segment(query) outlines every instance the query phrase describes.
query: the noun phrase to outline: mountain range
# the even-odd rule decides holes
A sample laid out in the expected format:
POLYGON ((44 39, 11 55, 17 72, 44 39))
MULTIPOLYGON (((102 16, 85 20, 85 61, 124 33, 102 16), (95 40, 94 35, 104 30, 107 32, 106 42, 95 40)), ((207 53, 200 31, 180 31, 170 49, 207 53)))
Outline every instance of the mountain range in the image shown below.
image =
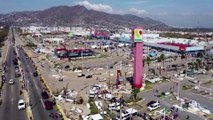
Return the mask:
POLYGON ((164 30, 172 28, 163 23, 159 21, 154 20, 150 18, 144 17, 144 18, 129 14, 123 15, 115 14, 111 14, 103 12, 93 10, 89 10, 83 6, 77 5, 75 6, 62 6, 52 7, 44 10, 38 11, 34 11, 14 12, 6 14, 0 14, 0 25, 7 24, 5 25, 26 26, 32 25, 51 26, 76 26, 93 27, 97 27, 118 28, 122 28, 126 27, 130 28, 138 25, 142 25, 147 29, 159 29, 164 30))

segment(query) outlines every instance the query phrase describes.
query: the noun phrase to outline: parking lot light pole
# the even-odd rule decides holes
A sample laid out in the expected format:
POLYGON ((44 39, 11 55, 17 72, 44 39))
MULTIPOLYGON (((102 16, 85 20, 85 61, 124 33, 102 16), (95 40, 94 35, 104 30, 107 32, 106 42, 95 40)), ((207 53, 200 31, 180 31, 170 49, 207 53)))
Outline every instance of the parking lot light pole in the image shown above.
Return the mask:
POLYGON ((108 66, 107 65, 108 71, 109 79, 108 77, 109 81, 109 88, 111 91, 111 87, 110 74, 110 67, 108 66))
POLYGON ((180 99, 180 80, 178 83, 178 88, 177 95, 180 99))
POLYGON ((30 111, 30 99, 29 86, 29 80, 27 80, 27 94, 28 92, 27 100, 29 109, 30 111))

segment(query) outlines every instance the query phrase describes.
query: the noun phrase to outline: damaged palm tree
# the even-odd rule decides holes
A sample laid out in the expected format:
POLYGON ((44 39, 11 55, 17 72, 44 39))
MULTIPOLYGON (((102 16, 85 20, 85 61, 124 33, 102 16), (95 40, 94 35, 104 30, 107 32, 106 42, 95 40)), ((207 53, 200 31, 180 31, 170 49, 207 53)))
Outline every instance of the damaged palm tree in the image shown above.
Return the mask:
POLYGON ((84 101, 82 97, 77 97, 74 102, 77 104, 83 104, 84 101))
POLYGON ((67 96, 68 91, 68 87, 69 83, 67 83, 65 88, 64 86, 63 89, 63 96, 67 96))

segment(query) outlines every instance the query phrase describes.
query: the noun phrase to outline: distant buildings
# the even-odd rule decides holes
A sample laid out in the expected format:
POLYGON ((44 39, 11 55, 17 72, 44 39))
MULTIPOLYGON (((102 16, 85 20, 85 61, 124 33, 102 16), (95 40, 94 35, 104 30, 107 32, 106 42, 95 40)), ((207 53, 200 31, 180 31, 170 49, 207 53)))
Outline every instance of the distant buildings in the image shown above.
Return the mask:
POLYGON ((84 57, 93 56, 95 54, 92 50, 88 49, 74 49, 68 50, 64 48, 57 48, 54 50, 54 54, 59 58, 73 58, 84 57))
POLYGON ((59 44, 63 44, 64 43, 64 39, 62 38, 44 38, 43 40, 43 44, 54 44, 58 45, 59 44))
MULTIPOLYGON (((144 30, 143 39, 145 47, 146 46, 152 47, 154 48, 167 50, 182 53, 196 53, 204 50, 205 47, 210 45, 211 43, 213 47, 213 41, 212 43, 213 37, 212 38, 213 33, 211 32, 207 33, 189 32, 180 32, 162 31, 158 31, 144 30), (171 38, 161 37, 158 35, 163 33, 170 33, 176 35, 176 34, 181 35, 186 35, 193 36, 194 39, 175 38, 171 38)), ((45 33, 50 33, 54 35, 56 33, 65 33, 61 36, 63 37, 56 36, 56 38, 52 38, 48 36, 48 38, 44 38, 43 41, 44 44, 59 44, 64 43, 64 39, 68 39, 74 36, 77 36, 77 40, 80 37, 88 38, 92 39, 109 40, 113 40, 119 42, 126 43, 130 43, 131 34, 130 29, 126 28, 122 29, 123 30, 115 29, 98 28, 76 27, 53 27, 33 26, 29 26, 27 27, 21 27, 24 33, 30 33, 33 35, 31 36, 36 36, 40 37, 45 33)), ((97 45, 93 45, 92 47, 96 48, 99 46, 97 45)), ((108 47, 108 45, 105 46, 108 47)))
POLYGON ((71 28, 69 27, 50 27, 36 26, 29 26, 25 27, 21 27, 21 30, 25 33, 37 33, 38 32, 43 33, 47 33, 62 32, 67 32, 67 33, 71 31, 71 28))
MULTIPOLYGON (((204 51, 204 46, 208 43, 200 41, 202 42, 200 42, 196 40, 187 39, 179 38, 163 38, 158 35, 160 34, 143 34, 143 39, 145 47, 146 46, 154 48, 167 50, 176 52, 181 53, 191 53, 195 54, 199 52, 204 51)), ((120 42, 130 43, 131 42, 130 38, 130 34, 122 34, 118 39, 119 43, 120 42)))

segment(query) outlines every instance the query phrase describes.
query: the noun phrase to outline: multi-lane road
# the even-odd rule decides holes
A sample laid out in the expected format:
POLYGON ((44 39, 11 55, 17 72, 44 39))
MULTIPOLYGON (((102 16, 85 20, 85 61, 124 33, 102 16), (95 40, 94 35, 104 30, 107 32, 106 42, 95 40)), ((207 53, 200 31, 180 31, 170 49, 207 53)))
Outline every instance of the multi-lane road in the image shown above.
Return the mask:
MULTIPOLYGON (((58 112, 56 108, 54 106, 54 109, 49 111, 45 109, 44 102, 45 100, 42 99, 41 94, 42 90, 44 89, 44 85, 41 83, 40 78, 41 77, 35 77, 34 78, 33 73, 36 72, 36 71, 34 67, 33 63, 26 55, 23 49, 21 47, 18 51, 19 56, 21 63, 21 67, 23 68, 24 74, 24 79, 28 81, 29 91, 29 98, 31 106, 31 107, 33 114, 35 120, 51 120, 54 118, 49 117, 49 116, 51 113, 58 114, 58 112)), ((58 120, 57 119, 55 116, 54 120, 58 120)), ((48 100, 52 101, 51 98, 48 100)))
POLYGON ((20 83, 20 79, 15 77, 15 66, 14 66, 12 61, 15 57, 15 55, 13 51, 15 50, 13 46, 11 45, 9 45, 9 48, 6 61, 7 63, 5 77, 6 75, 6 80, 3 86, 2 93, 1 91, 2 97, 2 103, 0 107, 0 120, 27 120, 26 111, 24 110, 18 110, 18 101, 19 99, 23 99, 22 95, 20 95, 20 89, 21 91, 20 83), (15 80, 15 84, 11 85, 9 83, 10 78, 15 80))
MULTIPOLYGON (((6 58, 6 63, 7 63, 5 75, 6 76, 6 80, 3 86, 1 93, 2 104, 0 106, 0 120, 27 120, 28 116, 27 118, 28 113, 27 109, 23 110, 18 110, 18 101, 23 98, 23 92, 21 95, 20 90, 25 89, 28 93, 27 99, 28 97, 29 99, 30 107, 34 120, 61 120, 58 113, 57 109, 54 105, 53 110, 46 110, 45 107, 44 101, 46 101, 42 99, 41 93, 44 89, 45 88, 43 84, 40 80, 40 77, 34 77, 33 73, 35 72, 35 69, 32 61, 28 58, 27 57, 24 51, 20 46, 16 47, 13 42, 16 38, 12 37, 14 36, 13 32, 9 32, 9 36, 12 36, 10 40, 11 41, 8 50, 6 58), (20 62, 20 66, 23 71, 22 70, 24 80, 23 81, 23 82, 27 81, 27 87, 22 88, 22 84, 19 77, 15 77, 15 66, 13 63, 13 59, 17 57, 18 57, 20 62), (15 80, 15 84, 11 85, 9 83, 10 78, 15 80), (50 116, 50 114, 54 114, 54 117, 50 116), (13 52, 17 50, 16 54, 13 52)), ((52 101, 51 96, 48 101, 52 101)), ((27 102, 26 105, 28 105, 27 102)))

